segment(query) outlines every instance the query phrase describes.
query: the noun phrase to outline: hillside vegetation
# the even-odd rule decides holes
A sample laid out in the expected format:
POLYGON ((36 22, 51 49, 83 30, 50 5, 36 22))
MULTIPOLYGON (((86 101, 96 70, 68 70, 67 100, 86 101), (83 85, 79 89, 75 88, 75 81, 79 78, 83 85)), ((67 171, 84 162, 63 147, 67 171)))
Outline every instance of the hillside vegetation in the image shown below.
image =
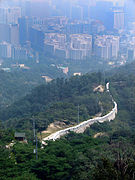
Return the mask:
POLYGON ((2 70, 0 70, 0 108, 5 107, 11 105, 11 104, 19 99, 20 99, 30 92, 32 89, 38 86, 42 83, 44 83, 43 79, 39 76, 33 74, 35 73, 28 73, 24 71, 5 72, 2 70))
MULTIPOLYGON (((33 151, 35 144, 29 134, 27 134, 28 144, 21 143, 17 143, 10 149, 6 149, 5 145, 10 143, 14 138, 14 130, 4 130, 2 124, 0 128, 0 145, 1 149, 0 158, 0 174, 2 180, 12 179, 19 180, 23 179, 44 180, 77 180, 75 179, 84 180, 135 180, 135 130, 135 76, 132 72, 132 66, 127 66, 127 74, 122 70, 126 67, 121 68, 118 72, 112 74, 112 76, 108 76, 106 81, 110 81, 110 91, 118 105, 118 115, 114 121, 94 124, 89 128, 87 128, 84 134, 79 134, 71 133, 54 142, 52 141, 47 142, 48 145, 43 148, 41 146, 40 141, 38 141, 37 158, 33 151)), ((76 122, 76 118, 78 103, 80 106, 80 121, 82 121, 84 117, 89 117, 101 111, 101 105, 102 104, 104 110, 103 114, 108 112, 112 106, 110 97, 107 92, 101 93, 97 92, 93 92, 93 88, 104 82, 103 76, 99 73, 95 73, 89 75, 89 74, 79 77, 73 77, 68 80, 58 79, 46 85, 40 86, 32 91, 32 93, 19 101, 10 106, 0 113, 1 117, 6 123, 8 127, 16 128, 18 130, 28 131, 32 133, 32 118, 35 118, 38 131, 42 130, 43 127, 47 127, 47 124, 56 120, 62 121, 64 117, 69 122, 76 122), (102 103, 99 105, 99 101, 102 103), (92 113, 94 108, 94 113, 92 113)))
POLYGON ((20 99, 26 95, 31 92, 32 89, 42 84, 45 84, 45 79, 42 78, 42 76, 48 76, 53 79, 59 77, 63 77, 65 76, 62 71, 55 66, 51 66, 50 64, 40 63, 36 63, 35 61, 29 60, 26 61, 22 60, 22 62, 7 60, 5 60, 0 67, 0 108, 6 107, 10 105, 16 101, 20 99), (19 65, 26 65, 20 69, 19 65), (9 72, 2 70, 3 69, 9 69, 9 72))
POLYGON ((36 125, 38 130, 39 131, 45 130, 49 124, 55 121, 63 121, 68 124, 77 123, 78 107, 79 104, 79 111, 80 121, 86 120, 100 112, 104 115, 105 114, 110 111, 113 106, 111 99, 109 95, 106 91, 102 92, 93 92, 94 88, 103 83, 102 74, 100 73, 95 73, 89 74, 79 77, 79 76, 72 77, 68 79, 59 78, 45 85, 42 85, 34 89, 31 94, 30 94, 6 108, 1 110, 0 115, 0 119, 6 123, 8 127, 13 127, 17 129, 31 129, 32 125, 32 121, 33 117, 36 121, 36 125))

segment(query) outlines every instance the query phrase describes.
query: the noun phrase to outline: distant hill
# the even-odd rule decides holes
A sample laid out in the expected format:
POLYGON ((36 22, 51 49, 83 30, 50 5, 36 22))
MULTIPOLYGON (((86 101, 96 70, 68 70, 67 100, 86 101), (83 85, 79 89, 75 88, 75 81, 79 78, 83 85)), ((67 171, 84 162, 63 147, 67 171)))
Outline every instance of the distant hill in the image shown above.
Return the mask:
POLYGON ((63 77, 64 75, 62 71, 56 67, 55 67, 48 65, 32 62, 28 61, 26 64, 26 68, 28 65, 28 69, 25 69, 17 67, 13 67, 13 62, 7 63, 2 66, 5 67, 10 67, 11 72, 6 72, 1 69, 0 70, 0 108, 8 106, 25 96, 26 94, 30 93, 32 89, 42 84, 45 84, 45 79, 41 77, 47 76, 51 79, 53 79, 59 77, 63 77))
POLYGON ((35 87, 36 87, 41 84, 45 82, 44 81, 41 77, 34 74, 35 73, 30 73, 26 71, 22 71, 6 72, 2 70, 0 70, 0 108, 7 106, 8 106, 17 100, 20 99, 28 93, 35 87))
POLYGON ((106 71, 107 77, 109 75, 113 76, 111 75, 121 74, 125 76, 125 75, 134 74, 135 74, 135 61, 134 61, 130 63, 128 63, 125 65, 118 67, 114 68, 111 70, 107 72, 106 71))

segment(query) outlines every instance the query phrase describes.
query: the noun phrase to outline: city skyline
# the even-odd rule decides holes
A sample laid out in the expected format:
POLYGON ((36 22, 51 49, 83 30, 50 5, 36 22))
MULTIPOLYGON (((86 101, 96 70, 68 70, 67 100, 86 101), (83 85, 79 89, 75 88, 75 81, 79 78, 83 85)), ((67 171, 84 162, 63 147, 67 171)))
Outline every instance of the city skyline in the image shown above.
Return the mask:
POLYGON ((111 0, 104 0, 82 1, 78 0, 70 1, 65 0, 61 2, 62 9, 60 5, 60 1, 56 0, 47 0, 40 3, 36 0, 14 0, 9 2, 9 6, 0 6, 0 25, 1 29, 0 36, 1 58, 6 57, 14 59, 22 57, 26 59, 32 57, 36 57, 35 52, 39 54, 41 50, 44 53, 50 53, 55 56, 63 57, 65 59, 70 59, 81 60, 97 56, 104 59, 121 59, 122 61, 128 58, 128 53, 129 49, 133 51, 133 59, 135 56, 135 52, 134 43, 130 40, 135 36, 134 29, 135 17, 133 13, 128 13, 129 7, 123 6, 126 1, 118 0, 113 1, 111 0), (126 44, 123 39, 123 32, 128 36, 126 44), (124 48, 125 43, 128 47, 124 48), (40 9, 40 12, 36 9, 40 9))

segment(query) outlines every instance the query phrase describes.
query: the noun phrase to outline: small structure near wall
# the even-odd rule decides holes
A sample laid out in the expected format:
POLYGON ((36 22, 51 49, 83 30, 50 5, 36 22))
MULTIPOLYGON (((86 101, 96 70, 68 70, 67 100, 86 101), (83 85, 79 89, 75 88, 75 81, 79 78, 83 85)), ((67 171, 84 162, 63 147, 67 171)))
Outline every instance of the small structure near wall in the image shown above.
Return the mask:
POLYGON ((15 135, 14 136, 16 140, 21 141, 26 141, 25 134, 26 133, 23 133, 15 132, 15 135))
POLYGON ((77 72, 72 75, 74 76, 81 76, 83 74, 81 72, 77 72))
POLYGON ((44 78, 47 83, 52 81, 53 79, 48 76, 42 76, 42 78, 44 78))

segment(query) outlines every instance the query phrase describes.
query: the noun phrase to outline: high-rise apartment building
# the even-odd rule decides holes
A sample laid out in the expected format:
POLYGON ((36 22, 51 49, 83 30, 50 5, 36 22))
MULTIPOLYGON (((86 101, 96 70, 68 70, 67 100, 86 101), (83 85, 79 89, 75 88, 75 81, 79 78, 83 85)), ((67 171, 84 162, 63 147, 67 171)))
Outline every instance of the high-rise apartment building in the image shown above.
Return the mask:
POLYGON ((11 58, 11 44, 10 44, 6 42, 2 42, 1 44, 0 42, 0 57, 3 58, 11 58))
POLYGON ((112 39, 111 44, 111 57, 117 58, 118 57, 119 45, 119 37, 114 36, 112 39))
POLYGON ((28 57, 28 53, 26 49, 27 48, 24 48, 20 46, 13 46, 12 49, 12 59, 21 60, 19 59, 24 60, 26 60, 28 57))
POLYGON ((36 27, 36 26, 34 26, 30 28, 29 35, 29 39, 31 43, 31 47, 36 50, 43 50, 44 46, 44 33, 40 30, 41 29, 36 27))
POLYGON ((95 56, 101 57, 101 58, 105 59, 116 58, 118 57, 119 47, 119 38, 118 36, 108 35, 105 35, 101 36, 97 36, 94 43, 94 52, 95 56))
POLYGON ((10 42, 10 25, 6 24, 0 24, 0 42, 4 41, 9 42, 10 42))
POLYGON ((13 45, 18 45, 19 43, 19 25, 17 24, 13 24, 15 25, 10 25, 10 43, 13 45))
POLYGON ((70 46, 67 51, 66 56, 66 58, 79 60, 84 59, 87 57, 90 57, 92 52, 92 37, 91 35, 83 34, 74 34, 70 35, 70 46))
POLYGON ((5 8, 0 7, 0 24, 7 24, 7 18, 8 10, 9 9, 5 8))
POLYGON ((66 47, 67 41, 66 43, 67 38, 66 40, 66 36, 65 34, 53 33, 45 33, 44 46, 45 44, 45 51, 51 53, 51 54, 55 54, 57 56, 64 57, 65 59, 66 53, 66 47))
POLYGON ((115 29, 119 30, 124 29, 124 20, 125 22, 124 17, 124 11, 121 9, 117 9, 119 10, 114 10, 114 29, 115 29))
POLYGON ((17 7, 12 7, 14 8, 8 8, 7 20, 7 24, 17 24, 18 22, 18 18, 22 17, 21 16, 21 8, 17 7))
POLYGON ((29 38, 29 19, 26 17, 22 17, 18 19, 19 29, 19 40, 21 45, 25 45, 26 44, 26 40, 27 42, 29 38))
POLYGON ((22 17, 21 16, 21 8, 19 7, 12 7, 6 8, 0 7, 0 24, 17 24, 18 22, 18 18, 22 17))

